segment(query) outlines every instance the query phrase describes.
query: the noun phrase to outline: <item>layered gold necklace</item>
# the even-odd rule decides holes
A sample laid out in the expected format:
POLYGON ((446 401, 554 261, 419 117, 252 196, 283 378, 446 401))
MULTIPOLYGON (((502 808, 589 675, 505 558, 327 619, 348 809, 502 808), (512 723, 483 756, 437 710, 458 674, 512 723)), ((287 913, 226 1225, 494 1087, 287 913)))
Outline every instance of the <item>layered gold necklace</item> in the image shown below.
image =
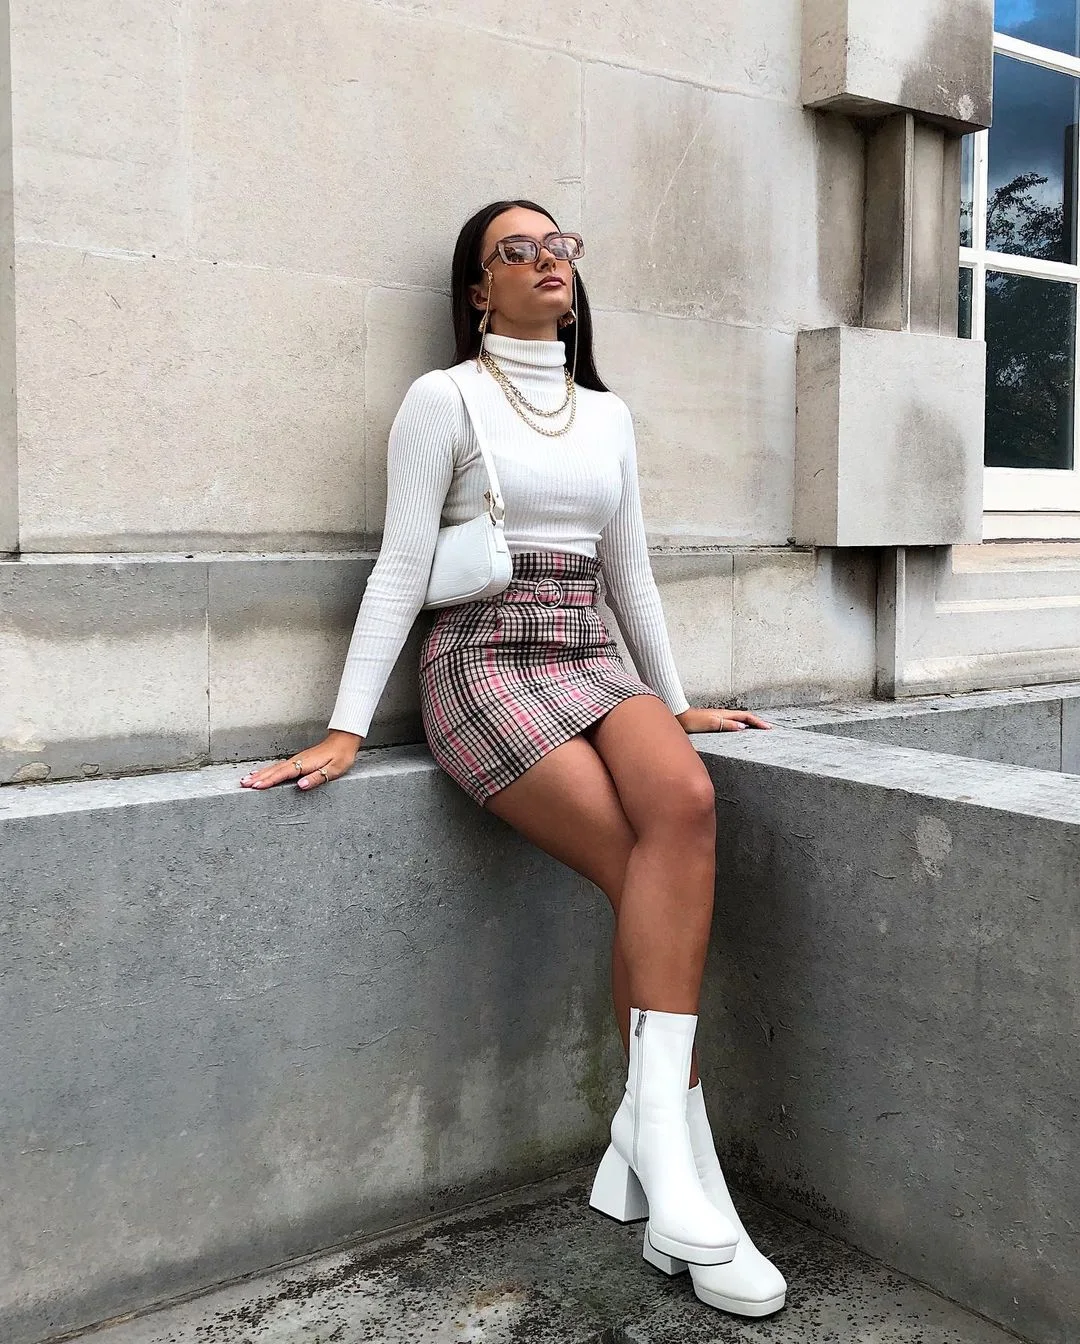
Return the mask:
POLYGON ((566 434, 574 424, 576 413, 576 386, 568 369, 564 371, 566 394, 563 404, 553 410, 544 410, 532 404, 506 374, 493 356, 484 349, 480 355, 480 361, 495 379, 513 410, 534 431, 547 437, 559 437, 566 434), (565 425, 557 428, 549 428, 534 422, 531 416, 548 421, 565 413, 569 408, 569 416, 565 425))

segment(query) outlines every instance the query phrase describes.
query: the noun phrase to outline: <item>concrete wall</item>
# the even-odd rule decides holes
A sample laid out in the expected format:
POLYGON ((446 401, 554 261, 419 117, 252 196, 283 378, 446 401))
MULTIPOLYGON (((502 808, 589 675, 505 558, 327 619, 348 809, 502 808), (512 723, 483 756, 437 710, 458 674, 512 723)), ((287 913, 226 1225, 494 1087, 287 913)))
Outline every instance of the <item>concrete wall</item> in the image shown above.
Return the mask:
MULTIPOLYGON (((599 1151, 623 1073, 606 997, 609 918, 599 895, 468 804, 420 751, 409 748, 371 754, 325 794, 241 792, 238 767, 0 791, 0 967, 9 1021, 0 1037, 1 1205, 0 1335, 19 1344, 125 1311, 571 1165, 599 1151)), ((1058 1344, 1078 1313, 1075 1042, 1080 801, 1066 776, 782 729, 696 739, 717 784, 720 861, 715 939, 700 1034, 717 1135, 734 1175, 758 1193, 1043 1344, 1058 1344)))
POLYGON ((0 1040, 0 1096, 4 1149, 0 1178, 0 1337, 19 1344, 260 1268, 341 1239, 565 1169, 591 1155, 603 1140, 624 1074, 608 998, 609 913, 601 895, 472 806, 416 749, 372 755, 334 789, 311 799, 293 790, 257 795, 238 789, 239 768, 3 791, 0 800, 2 870, 0 970, 8 1019, 0 1040))
POLYGON ((1078 1090, 1075 1057, 1080 975, 1076 930, 1080 914, 1080 801, 1074 779, 1051 773, 781 729, 698 740, 717 788, 720 869, 713 948, 701 1034, 703 1067, 722 1153, 734 1175, 758 1194, 1041 1344, 1070 1340, 1080 1317, 1080 1192, 1076 1183, 1078 1090))

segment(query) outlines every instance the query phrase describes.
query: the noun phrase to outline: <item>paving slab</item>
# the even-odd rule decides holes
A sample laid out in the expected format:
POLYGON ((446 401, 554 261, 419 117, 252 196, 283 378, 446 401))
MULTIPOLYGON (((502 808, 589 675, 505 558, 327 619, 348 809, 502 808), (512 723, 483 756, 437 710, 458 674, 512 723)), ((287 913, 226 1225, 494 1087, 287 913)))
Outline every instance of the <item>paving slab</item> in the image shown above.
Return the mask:
POLYGON ((93 1344, 752 1344, 1005 1344, 1018 1338, 850 1248, 750 1200, 740 1201, 745 1222, 757 1245, 777 1263, 789 1281, 788 1306, 772 1317, 754 1322, 725 1315, 697 1302, 687 1275, 668 1280, 641 1260, 642 1223, 623 1227, 587 1209, 589 1172, 580 1172, 373 1240, 360 1243, 92 1332, 93 1344))

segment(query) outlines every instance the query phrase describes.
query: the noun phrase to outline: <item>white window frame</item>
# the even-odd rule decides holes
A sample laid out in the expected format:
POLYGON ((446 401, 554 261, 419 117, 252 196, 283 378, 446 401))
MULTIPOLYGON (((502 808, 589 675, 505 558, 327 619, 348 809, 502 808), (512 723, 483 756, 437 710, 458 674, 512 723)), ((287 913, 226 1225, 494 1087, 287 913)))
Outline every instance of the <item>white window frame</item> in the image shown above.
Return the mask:
MULTIPOLYGON (((1080 310, 1075 323, 1074 372, 1074 449, 1072 470, 1001 468, 984 468, 984 539, 1080 538, 1080 394, 1080 310)), ((973 205, 971 227, 972 247, 960 247, 960 265, 972 271, 971 338, 985 340, 985 285, 987 270, 1042 279, 1051 279, 1080 286, 1080 264, 1072 265, 986 251, 986 232, 988 196, 988 132, 981 132, 973 137, 973 205)), ((1080 59, 995 33, 994 52, 1080 79, 1080 59)), ((1080 218, 1080 172, 1076 173, 1078 198, 1076 218, 1080 218)))

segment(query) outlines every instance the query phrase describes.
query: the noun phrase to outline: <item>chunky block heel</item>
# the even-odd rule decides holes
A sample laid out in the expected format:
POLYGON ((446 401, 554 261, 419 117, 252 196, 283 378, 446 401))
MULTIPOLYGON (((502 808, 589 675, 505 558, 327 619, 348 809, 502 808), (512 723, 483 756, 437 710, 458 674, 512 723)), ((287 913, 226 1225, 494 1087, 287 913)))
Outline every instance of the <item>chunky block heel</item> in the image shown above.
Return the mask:
POLYGON ((623 1224, 648 1218, 648 1204, 640 1182, 628 1164, 610 1144, 602 1160, 593 1183, 589 1202, 591 1207, 623 1224))

